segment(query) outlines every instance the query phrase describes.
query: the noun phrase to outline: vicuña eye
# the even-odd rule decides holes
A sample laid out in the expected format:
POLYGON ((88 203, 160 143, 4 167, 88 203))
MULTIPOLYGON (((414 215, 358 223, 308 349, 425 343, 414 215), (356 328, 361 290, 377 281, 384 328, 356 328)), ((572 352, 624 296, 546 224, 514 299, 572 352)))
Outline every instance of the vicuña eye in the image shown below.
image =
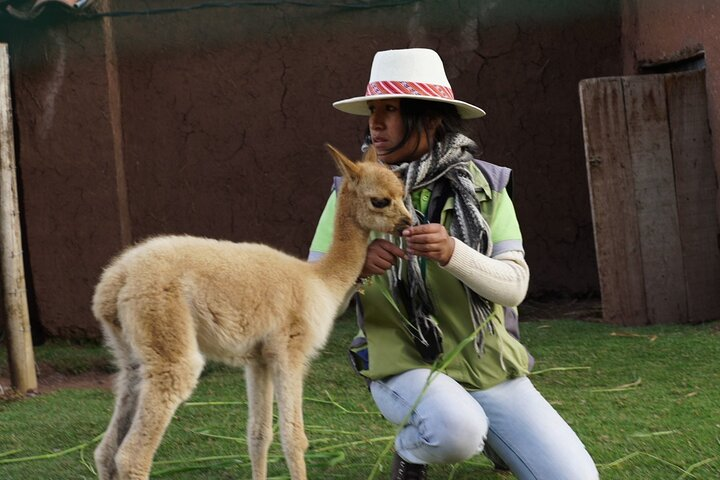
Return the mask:
POLYGON ((371 202, 374 207, 377 208, 383 208, 387 207, 391 203, 390 199, 386 198, 371 198, 371 202))

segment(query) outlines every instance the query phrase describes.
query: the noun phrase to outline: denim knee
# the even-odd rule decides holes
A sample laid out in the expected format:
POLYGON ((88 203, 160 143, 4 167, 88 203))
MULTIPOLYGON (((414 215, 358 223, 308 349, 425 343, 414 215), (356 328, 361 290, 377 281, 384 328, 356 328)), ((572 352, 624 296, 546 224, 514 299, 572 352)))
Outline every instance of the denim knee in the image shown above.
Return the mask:
POLYGON ((488 420, 481 408, 476 404, 475 408, 469 410, 455 408, 451 405, 446 408, 438 408, 430 415, 423 418, 418 426, 418 431, 423 445, 413 453, 427 463, 456 463, 469 459, 483 450, 488 430, 488 420))
POLYGON ((444 374, 437 375, 427 384, 430 369, 418 369, 409 371, 382 381, 376 381, 371 384, 371 390, 374 400, 385 417, 393 423, 398 424, 408 421, 399 433, 395 443, 398 454, 406 460, 415 463, 456 463, 467 459, 482 451, 488 431, 488 419, 482 406, 458 383, 444 374), (415 410, 407 416, 413 406, 415 410))

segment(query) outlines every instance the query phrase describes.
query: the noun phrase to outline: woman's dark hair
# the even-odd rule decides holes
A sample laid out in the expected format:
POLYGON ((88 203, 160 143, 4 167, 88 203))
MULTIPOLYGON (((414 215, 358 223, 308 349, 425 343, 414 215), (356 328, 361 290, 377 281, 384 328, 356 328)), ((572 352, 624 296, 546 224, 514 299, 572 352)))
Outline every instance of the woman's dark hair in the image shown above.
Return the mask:
MULTIPOLYGON (((440 102, 405 98, 400 98, 400 110, 403 120, 405 133, 403 139, 391 151, 399 150, 406 145, 416 131, 420 135, 416 137, 418 144, 422 135, 426 136, 431 150, 434 144, 443 140, 446 136, 457 133, 463 133, 463 121, 454 105, 440 102), (434 122, 437 122, 434 137, 430 138, 431 128, 434 122)), ((369 125, 366 131, 366 143, 371 143, 369 125)))

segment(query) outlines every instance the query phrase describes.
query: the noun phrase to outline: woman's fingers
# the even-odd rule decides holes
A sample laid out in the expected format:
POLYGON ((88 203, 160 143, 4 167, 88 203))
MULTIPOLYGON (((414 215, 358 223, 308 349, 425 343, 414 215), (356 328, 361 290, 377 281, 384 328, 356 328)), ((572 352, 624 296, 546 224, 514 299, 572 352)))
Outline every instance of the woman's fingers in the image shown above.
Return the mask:
POLYGON ((417 255, 437 261, 442 265, 447 264, 454 250, 454 240, 448 233, 444 226, 437 224, 424 224, 404 229, 403 234, 407 243, 407 253, 417 255))
POLYGON ((365 264, 361 273, 361 277, 382 274, 394 265, 398 258, 406 258, 405 252, 393 243, 383 239, 376 239, 368 246, 365 264))

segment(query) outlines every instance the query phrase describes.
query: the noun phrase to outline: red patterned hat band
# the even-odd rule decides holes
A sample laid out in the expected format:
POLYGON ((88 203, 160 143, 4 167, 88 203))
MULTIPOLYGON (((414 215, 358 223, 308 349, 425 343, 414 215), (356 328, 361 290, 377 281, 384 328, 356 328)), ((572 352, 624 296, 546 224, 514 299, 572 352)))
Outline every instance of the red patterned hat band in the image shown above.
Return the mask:
POLYGON ((442 60, 435 50, 421 48, 411 48, 380 51, 374 55, 365 95, 336 101, 332 105, 340 111, 357 115, 370 116, 371 112, 368 105, 369 100, 387 98, 413 98, 453 105, 462 119, 480 118, 486 113, 477 106, 455 99, 453 91, 445 73, 442 60))
POLYGON ((414 95, 424 97, 443 98, 441 99, 454 100, 454 95, 452 89, 445 86, 434 84, 416 82, 396 81, 377 81, 368 83, 366 91, 366 96, 384 95, 414 95))

